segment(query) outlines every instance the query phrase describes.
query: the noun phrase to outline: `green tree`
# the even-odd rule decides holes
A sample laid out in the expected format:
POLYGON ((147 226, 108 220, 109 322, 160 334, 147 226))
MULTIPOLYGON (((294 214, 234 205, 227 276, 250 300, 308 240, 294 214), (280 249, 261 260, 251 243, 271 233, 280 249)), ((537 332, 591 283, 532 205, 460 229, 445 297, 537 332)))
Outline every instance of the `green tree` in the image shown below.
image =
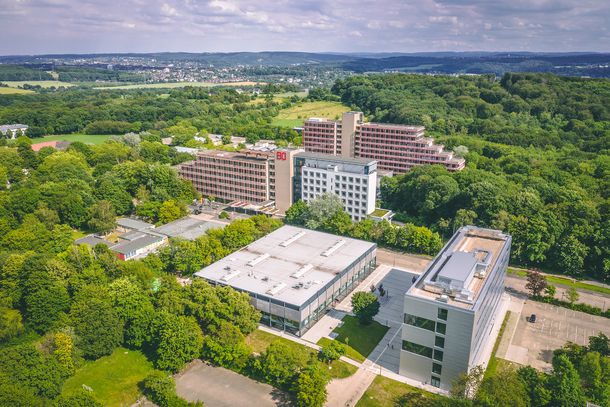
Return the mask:
POLYGON ((203 407, 202 402, 190 403, 177 396, 176 391, 176 387, 174 379, 166 373, 158 371, 153 371, 142 381, 141 385, 143 393, 148 399, 160 407, 203 407))
POLYGON ((578 368, 579 375, 582 379, 583 386, 588 397, 597 404, 603 406, 608 405, 610 394, 610 383, 604 382, 603 379, 600 354, 596 352, 587 352, 579 363, 578 368))
POLYGON ((260 358, 260 365, 261 373, 266 381, 277 386, 285 388, 291 385, 299 373, 303 364, 301 356, 297 354, 293 348, 280 341, 273 341, 262 354, 260 358))
POLYGON ((286 212, 285 222, 289 224, 300 226, 305 225, 308 219, 309 215, 309 210, 307 205, 303 200, 299 200, 291 206, 286 212))
POLYGON ((185 210, 174 200, 169 200, 164 202, 159 209, 158 218, 161 223, 168 223, 181 217, 185 214, 185 210))
POLYGON ((109 291, 114 309, 124 324, 124 341, 127 346, 133 348, 139 348, 152 342, 153 328, 153 323, 155 314, 155 310, 150 299, 136 282, 134 277, 123 277, 112 282, 109 287, 109 291))
POLYGON ((585 400, 578 373, 566 355, 561 354, 553 356, 553 369, 548 382, 548 387, 551 393, 550 405, 557 406, 581 406, 585 405, 585 400))
POLYGON ((62 315, 68 310, 70 298, 64 285, 59 282, 52 279, 47 272, 36 270, 29 275, 25 284, 26 290, 24 295, 25 315, 26 323, 39 333, 43 333, 54 327, 57 322, 62 319, 62 315))
POLYGON ((17 310, 4 306, 0 304, 0 342, 5 341, 18 336, 23 332, 24 328, 23 329, 22 318, 21 313, 17 310))
POLYGON ((352 296, 351 303, 354 313, 359 320, 361 324, 366 325, 370 324, 373 320, 373 318, 379 311, 380 305, 378 301, 376 296, 372 293, 368 292, 357 292, 352 296))
POLYGON ((450 393, 451 396, 456 399, 471 399, 476 395, 476 391, 482 382, 485 371, 482 366, 479 365, 461 374, 453 381, 450 393))
POLYGON ((540 407, 547 406, 551 398, 551 394, 546 385, 547 383, 547 376, 544 374, 539 372, 531 366, 525 366, 517 369, 517 374, 525 384, 529 397, 530 402, 532 407, 540 407))
POLYGON ((53 354, 56 359, 60 365, 69 375, 73 374, 75 370, 74 355, 74 351, 75 351, 73 342, 72 337, 68 334, 64 332, 59 332, 54 334, 53 339, 53 345, 54 347, 53 354))
POLYGON ((555 297, 556 293, 556 288, 554 285, 548 284, 546 288, 545 289, 545 293, 548 297, 553 298, 555 297))
POLYGON ((91 359, 96 359, 102 356, 111 354, 114 349, 121 344, 123 337, 123 324, 112 304, 110 297, 103 288, 95 286, 83 287, 71 307, 70 316, 76 334, 78 338, 78 347, 82 350, 85 357, 91 359))
POLYGON ((88 223, 89 227, 95 232, 103 235, 108 233, 116 227, 116 215, 112 203, 108 201, 102 200, 91 206, 89 210, 90 214, 90 219, 88 223))
POLYGON ((299 375, 295 385, 297 406, 302 407, 323 407, 326 401, 327 395, 326 387, 328 380, 328 375, 319 366, 314 363, 310 363, 299 375))
POLYGON ((181 369, 184 365, 200 355, 203 343, 203 335, 197 321, 192 317, 174 315, 163 311, 158 318, 155 339, 155 364, 160 369, 175 372, 181 369))
POLYGON ((474 400, 476 406, 503 407, 527 407, 531 404, 525 384, 521 379, 515 369, 508 368, 498 369, 495 374, 483 379, 477 390, 474 400))
POLYGON ((574 288, 573 286, 568 289, 567 294, 568 299, 571 305, 575 304, 578 300, 579 298, 579 294, 575 287, 574 288))
POLYGON ((589 345, 588 347, 590 351, 597 352, 602 356, 610 356, 610 338, 604 334, 600 332, 597 336, 589 336, 589 345))
POLYGON ((53 403, 53 407, 103 407, 103 404, 99 402, 88 392, 84 390, 80 390, 72 394, 68 395, 61 394, 53 403))
POLYGON ((309 228, 316 229, 331 225, 331 220, 344 211, 344 205, 340 197, 333 193, 325 193, 320 195, 309 203, 308 208, 308 218, 305 225, 309 228))
POLYGON ((245 337, 236 326, 223 320, 218 327, 211 326, 209 335, 205 336, 203 348, 203 357, 221 366, 238 370, 239 371, 244 368, 248 360, 251 350, 245 343, 245 337))
POLYGON ((321 359, 327 361, 329 364, 334 361, 340 359, 341 356, 345 355, 346 351, 346 346, 340 342, 336 340, 331 340, 327 345, 323 346, 320 350, 320 355, 321 359))

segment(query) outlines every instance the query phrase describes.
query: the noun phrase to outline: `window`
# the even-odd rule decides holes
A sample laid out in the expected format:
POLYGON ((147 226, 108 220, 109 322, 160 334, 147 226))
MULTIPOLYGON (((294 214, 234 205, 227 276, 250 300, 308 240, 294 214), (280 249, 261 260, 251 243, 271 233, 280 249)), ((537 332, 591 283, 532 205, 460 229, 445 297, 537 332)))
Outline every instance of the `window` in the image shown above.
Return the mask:
POLYGON ((440 378, 433 376, 431 376, 431 385, 435 387, 440 387, 440 378))
POLYGON ((445 335, 446 331, 446 324, 438 322, 436 324, 436 332, 441 334, 445 335))
POLYGON ((445 340, 445 338, 438 336, 436 336, 435 339, 435 346, 440 348, 444 348, 445 340))
POLYGON ((403 350, 423 356, 429 358, 431 358, 433 354, 433 349, 426 346, 421 345, 411 342, 403 340, 402 347, 403 350))
POLYGON ((424 318, 408 314, 405 314, 405 323, 414 326, 431 331, 434 331, 435 322, 431 320, 424 318))
POLYGON ((443 351, 437 350, 435 349, 433 353, 433 359, 442 362, 443 358, 443 351))
POLYGON ((438 311, 438 319, 444 320, 445 321, 447 320, 448 310, 446 309, 439 308, 438 311))
POLYGON ((442 368, 441 364, 437 363, 433 363, 432 366, 432 372, 439 375, 442 373, 442 368))

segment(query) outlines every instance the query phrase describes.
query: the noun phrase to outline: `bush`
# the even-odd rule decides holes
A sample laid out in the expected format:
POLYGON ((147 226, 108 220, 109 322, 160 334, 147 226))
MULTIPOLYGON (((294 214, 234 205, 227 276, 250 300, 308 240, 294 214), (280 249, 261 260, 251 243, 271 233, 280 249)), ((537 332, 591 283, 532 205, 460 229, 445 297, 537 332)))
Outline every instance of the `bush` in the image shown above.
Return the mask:
POLYGON ((145 378, 141 384, 142 391, 145 396, 160 407, 188 407, 203 406, 202 402, 192 403, 187 401, 177 396, 176 391, 175 382, 173 378, 167 374, 160 371, 154 371, 145 378))

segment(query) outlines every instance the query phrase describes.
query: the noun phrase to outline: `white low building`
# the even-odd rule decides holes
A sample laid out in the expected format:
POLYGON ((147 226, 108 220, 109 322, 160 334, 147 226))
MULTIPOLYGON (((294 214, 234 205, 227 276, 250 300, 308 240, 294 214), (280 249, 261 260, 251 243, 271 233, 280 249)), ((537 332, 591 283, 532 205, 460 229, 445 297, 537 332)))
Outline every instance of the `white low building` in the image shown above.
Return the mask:
POLYGON ((29 126, 22 124, 12 124, 8 125, 0 125, 0 133, 5 137, 12 139, 14 139, 19 136, 19 132, 22 135, 26 135, 29 126))

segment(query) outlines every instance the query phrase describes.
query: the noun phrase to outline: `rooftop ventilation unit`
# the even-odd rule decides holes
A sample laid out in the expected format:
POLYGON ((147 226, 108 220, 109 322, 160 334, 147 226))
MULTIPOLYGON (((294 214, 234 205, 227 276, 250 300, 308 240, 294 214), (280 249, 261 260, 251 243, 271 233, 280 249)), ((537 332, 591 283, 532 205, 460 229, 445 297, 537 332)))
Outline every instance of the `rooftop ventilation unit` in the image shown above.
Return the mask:
POLYGON ((313 269, 313 265, 311 264, 307 264, 303 266, 302 266, 299 270, 292 274, 291 273, 291 277, 295 278, 299 279, 298 278, 302 277, 306 273, 312 269, 313 269))
POLYGON ((277 294, 288 285, 284 284, 286 283, 279 283, 277 284, 267 291, 267 295, 268 294, 273 296, 277 294))
POLYGON ((305 235, 306 233, 305 231, 301 231, 288 239, 279 244, 281 245, 279 246, 285 247, 289 246, 289 245, 305 235))
POLYGON ((323 251, 322 256, 327 257, 328 257, 338 249, 343 246, 346 242, 346 241, 342 239, 340 240, 339 240, 331 247, 324 252, 323 251))
POLYGON ((228 281, 240 275, 241 271, 237 270, 235 270, 228 274, 227 274, 221 278, 221 280, 226 281, 228 281))
POLYGON ((447 303, 448 301, 448 296, 444 294, 436 298, 437 301, 447 303))
POLYGON ((247 265, 252 267, 256 265, 261 262, 270 257, 270 254, 266 253, 263 254, 248 262, 247 265))

